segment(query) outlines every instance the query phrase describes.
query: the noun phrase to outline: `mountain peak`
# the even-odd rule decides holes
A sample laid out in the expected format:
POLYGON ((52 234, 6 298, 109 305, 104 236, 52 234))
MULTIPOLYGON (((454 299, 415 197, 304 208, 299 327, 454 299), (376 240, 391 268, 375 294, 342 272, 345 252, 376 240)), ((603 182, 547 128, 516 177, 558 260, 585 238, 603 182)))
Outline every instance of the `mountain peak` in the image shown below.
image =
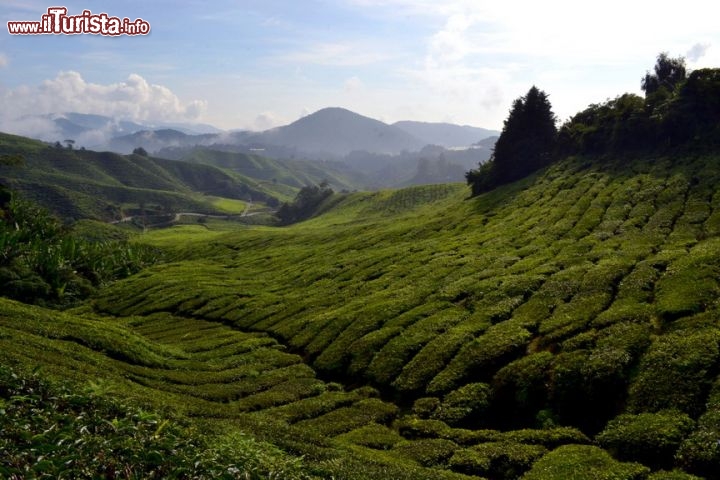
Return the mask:
POLYGON ((388 125, 381 121, 365 116, 342 107, 327 107, 316 111, 297 120, 292 124, 305 121, 340 121, 371 122, 374 124, 388 125))
POLYGON ((324 156, 343 156, 353 151, 361 150, 378 153, 398 153, 404 150, 418 150, 424 146, 424 142, 401 129, 341 107, 327 107, 301 118, 291 124, 258 134, 255 138, 259 143, 289 146, 308 153, 324 156))

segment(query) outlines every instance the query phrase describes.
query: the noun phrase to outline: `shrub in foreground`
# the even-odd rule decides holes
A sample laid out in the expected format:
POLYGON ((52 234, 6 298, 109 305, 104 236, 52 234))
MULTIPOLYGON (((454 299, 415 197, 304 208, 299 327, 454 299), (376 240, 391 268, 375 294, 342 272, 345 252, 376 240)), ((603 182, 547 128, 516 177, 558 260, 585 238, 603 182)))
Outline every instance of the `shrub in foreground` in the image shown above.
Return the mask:
POLYGON ((215 479, 308 478, 299 459, 287 456, 272 445, 260 443, 242 434, 213 438, 202 437, 194 430, 134 406, 92 394, 77 393, 66 388, 49 384, 36 376, 19 373, 0 364, 0 478, 176 478, 215 479))

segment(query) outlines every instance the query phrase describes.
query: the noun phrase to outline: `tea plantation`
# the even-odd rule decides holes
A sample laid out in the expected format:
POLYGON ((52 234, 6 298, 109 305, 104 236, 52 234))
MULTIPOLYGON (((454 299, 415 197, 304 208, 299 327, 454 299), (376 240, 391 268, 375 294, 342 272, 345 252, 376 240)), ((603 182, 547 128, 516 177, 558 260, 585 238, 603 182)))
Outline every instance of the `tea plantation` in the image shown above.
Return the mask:
POLYGON ((720 156, 685 155, 568 158, 523 180, 470 199, 465 185, 438 185, 383 192, 336 195, 325 202, 320 217, 288 227, 247 227, 184 226, 151 232, 134 240, 163 250, 166 261, 104 287, 81 306, 60 312, 0 298, 0 363, 7 366, 0 382, 1 410, 17 420, 0 435, 0 473, 11 478, 57 476, 66 467, 79 476, 111 471, 124 478, 301 478, 653 479, 720 479, 720 191, 720 156), (101 423, 82 408, 95 402, 112 405, 89 410, 116 420, 117 431, 68 428, 80 414, 92 425, 101 423), (109 443, 103 455, 62 452, 64 442, 98 441, 98 434, 109 443), (119 447, 111 442, 124 431, 138 432, 119 447), (139 445, 156 445, 152 459, 139 445), (63 395, 83 398, 68 407, 63 395), (109 451, 123 452, 111 461, 109 451))

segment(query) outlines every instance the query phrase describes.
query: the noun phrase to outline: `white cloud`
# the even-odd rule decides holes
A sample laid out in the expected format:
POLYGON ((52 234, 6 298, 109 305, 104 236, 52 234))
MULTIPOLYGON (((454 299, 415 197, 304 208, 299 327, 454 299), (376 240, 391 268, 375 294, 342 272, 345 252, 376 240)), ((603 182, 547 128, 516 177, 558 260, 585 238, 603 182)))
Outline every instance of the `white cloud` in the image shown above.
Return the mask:
POLYGON ((205 102, 197 100, 183 103, 168 87, 148 83, 144 78, 136 74, 130 74, 126 81, 105 85, 85 81, 79 73, 72 71, 61 72, 53 79, 46 80, 37 86, 22 86, 6 90, 2 96, 3 110, 6 121, 11 113, 15 119, 26 115, 37 115, 67 112, 90 113, 131 120, 155 122, 164 121, 194 120, 201 116, 206 107, 205 102))
POLYGON ((701 58, 705 56, 708 50, 711 46, 711 43, 696 43, 690 48, 686 54, 687 59, 691 62, 698 62, 701 58))
POLYGON ((436 62, 442 64, 461 60, 473 51, 473 47, 471 40, 467 34, 468 29, 476 22, 472 15, 458 14, 454 14, 449 17, 444 28, 433 35, 430 41, 430 48, 429 61, 436 62))
MULTIPOLYGON (((77 72, 69 71, 60 73, 53 79, 47 80, 36 86, 25 85, 0 91, 0 104, 4 105, 0 113, 0 131, 48 140, 57 140, 62 134, 49 115, 70 112, 97 114, 119 119, 150 123, 168 121, 184 121, 198 119, 206 109, 205 102, 196 100, 184 103, 167 87, 151 84, 138 74, 131 74, 126 81, 107 85, 89 83, 77 72)), ((110 125, 78 135, 76 139, 79 145, 101 145, 113 134, 114 126, 110 125)))
MULTIPOLYGON (((388 15, 400 20, 411 15, 432 32, 426 35, 424 59, 403 70, 420 90, 423 84, 430 87, 432 92, 445 100, 450 111, 467 113, 471 104, 479 113, 475 116, 482 123, 498 123, 507 113, 512 99, 525 93, 533 83, 546 90, 561 107, 561 116, 572 114, 587 105, 629 91, 639 91, 639 79, 645 70, 651 68, 658 53, 665 50, 673 56, 681 55, 700 38, 714 44, 719 41, 717 25, 720 5, 697 0, 686 0, 681 9, 671 0, 658 0, 652 4, 614 0, 592 4, 570 0, 550 0, 546 2, 461 0, 346 0, 348 4, 372 15, 388 15)), ((705 44, 698 45, 687 54, 701 59, 691 67, 720 66, 720 55, 705 44)))
POLYGON ((267 130, 288 123, 281 118, 274 112, 270 111, 266 111, 258 115, 255 119, 252 126, 252 130, 259 131, 267 130))
POLYGON ((46 140, 62 140, 61 135, 62 135, 57 126, 50 118, 25 116, 16 119, 0 118, 0 131, 8 133, 46 140))
POLYGON ((1 53, 0 54, 0 68, 7 66, 9 62, 7 56, 1 53))

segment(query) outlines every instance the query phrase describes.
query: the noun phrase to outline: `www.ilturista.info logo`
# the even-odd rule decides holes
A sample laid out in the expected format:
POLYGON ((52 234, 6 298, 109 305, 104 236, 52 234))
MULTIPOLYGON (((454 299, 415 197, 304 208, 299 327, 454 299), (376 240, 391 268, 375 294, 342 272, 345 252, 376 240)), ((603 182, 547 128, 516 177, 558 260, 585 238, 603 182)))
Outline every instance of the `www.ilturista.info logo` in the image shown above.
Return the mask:
POLYGON ((9 34, 18 35, 61 34, 90 34, 116 36, 123 35, 147 35, 150 31, 150 24, 140 18, 133 21, 127 18, 121 18, 110 16, 106 13, 94 14, 89 10, 85 10, 79 15, 67 15, 67 7, 51 7, 47 9, 47 14, 43 14, 40 21, 8 21, 7 25, 9 34))

